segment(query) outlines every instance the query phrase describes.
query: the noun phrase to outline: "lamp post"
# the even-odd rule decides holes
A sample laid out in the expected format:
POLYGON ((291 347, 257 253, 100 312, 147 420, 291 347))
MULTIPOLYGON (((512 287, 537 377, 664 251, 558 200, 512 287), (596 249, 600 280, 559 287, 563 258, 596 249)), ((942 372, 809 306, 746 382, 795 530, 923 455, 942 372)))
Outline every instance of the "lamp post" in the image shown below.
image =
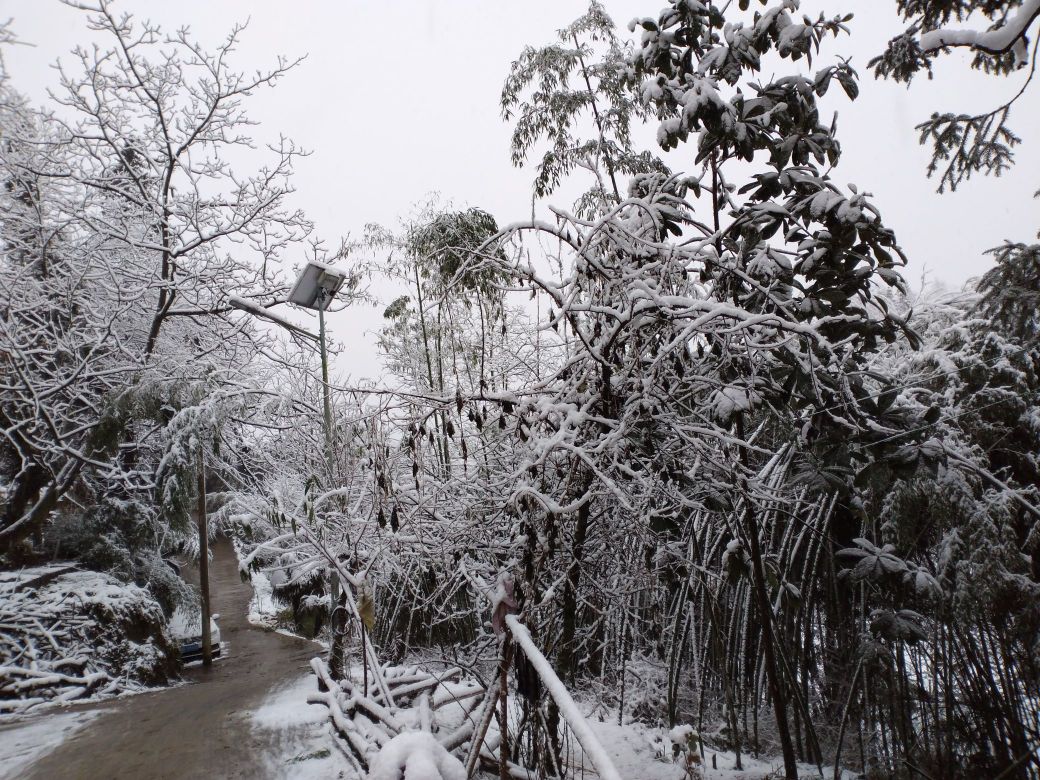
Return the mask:
MULTIPOLYGON (((317 341, 319 345, 322 373, 323 407, 325 458, 329 479, 333 480, 335 472, 334 443, 325 324, 325 311, 346 280, 346 275, 343 271, 316 261, 309 261, 299 276, 288 297, 288 302, 318 312, 319 332, 317 336, 273 315, 263 307, 234 296, 229 300, 232 306, 273 322, 297 334, 317 341)), ((342 644, 342 628, 334 624, 329 666, 331 674, 337 679, 341 676, 342 644)), ((340 596, 338 578, 334 571, 331 583, 331 614, 341 620, 343 611, 339 607, 340 596)))
POLYGON ((324 313, 345 282, 346 274, 341 270, 317 261, 309 261, 292 288, 287 301, 300 307, 318 311, 319 333, 316 335, 269 312, 267 308, 237 296, 231 296, 228 301, 231 306, 274 323, 296 335, 315 341, 319 346, 322 370, 323 406, 323 419, 325 443, 325 456, 330 478, 333 472, 334 448, 325 323, 324 313))
MULTIPOLYGON (((319 321, 319 341, 322 371, 326 459, 329 479, 333 480, 335 473, 333 432, 329 384, 324 312, 345 281, 345 274, 337 269, 311 260, 304 269, 289 295, 289 302, 303 307, 317 310, 319 321)), ((334 570, 331 580, 330 597, 332 624, 332 638, 329 663, 330 672, 334 679, 339 679, 342 675, 343 639, 342 632, 343 611, 340 607, 340 591, 338 577, 334 570)))
POLYGON ((330 480, 334 472, 334 456, 333 435, 324 313, 345 281, 346 276, 342 271, 318 262, 310 261, 302 272, 289 295, 288 301, 296 305, 317 311, 319 320, 319 343, 322 371, 323 401, 326 460, 330 480))

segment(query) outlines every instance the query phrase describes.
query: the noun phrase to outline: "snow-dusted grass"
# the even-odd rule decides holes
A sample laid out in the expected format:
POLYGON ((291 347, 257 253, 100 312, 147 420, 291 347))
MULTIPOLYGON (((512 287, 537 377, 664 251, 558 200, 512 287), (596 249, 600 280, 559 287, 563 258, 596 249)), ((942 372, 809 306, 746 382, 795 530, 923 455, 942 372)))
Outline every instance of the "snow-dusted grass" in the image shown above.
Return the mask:
POLYGON ((100 710, 54 713, 45 717, 13 723, 0 729, 0 780, 12 780, 24 776, 25 770, 41 757, 57 748, 60 744, 82 728, 91 720, 101 714, 100 710))

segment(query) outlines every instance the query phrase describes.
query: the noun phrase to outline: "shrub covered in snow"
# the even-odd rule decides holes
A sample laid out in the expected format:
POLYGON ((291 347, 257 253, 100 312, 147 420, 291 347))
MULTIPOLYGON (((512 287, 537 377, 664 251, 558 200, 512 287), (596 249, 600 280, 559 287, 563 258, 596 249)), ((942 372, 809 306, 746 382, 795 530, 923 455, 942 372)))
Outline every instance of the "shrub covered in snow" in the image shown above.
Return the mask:
POLYGON ((69 565, 53 565, 0 573, 0 712, 19 712, 49 701, 65 702, 86 696, 113 693, 166 683, 176 670, 176 656, 163 630, 165 619, 160 605, 141 587, 125 584, 106 574, 79 570, 69 565))

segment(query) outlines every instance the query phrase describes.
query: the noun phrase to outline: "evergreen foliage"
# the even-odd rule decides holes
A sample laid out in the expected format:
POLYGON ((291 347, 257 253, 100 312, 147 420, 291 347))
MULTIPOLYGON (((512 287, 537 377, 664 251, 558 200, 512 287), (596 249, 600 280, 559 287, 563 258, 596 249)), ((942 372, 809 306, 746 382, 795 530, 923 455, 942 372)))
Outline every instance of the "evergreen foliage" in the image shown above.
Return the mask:
POLYGON ((1032 81, 1037 67, 1036 25, 1040 15, 1040 4, 1032 0, 897 0, 897 8, 908 25, 907 31, 890 41, 884 53, 872 59, 869 64, 877 76, 908 83, 922 70, 931 78, 935 59, 959 47, 969 48, 973 55, 971 67, 991 75, 1006 76, 1023 69, 1029 71, 1022 86, 1007 102, 992 110, 975 115, 951 112, 937 112, 917 126, 921 144, 932 146, 932 158, 928 166, 928 176, 939 174, 939 192, 955 189, 974 174, 981 173, 999 176, 1013 164, 1014 149, 1021 141, 1008 124, 1013 106, 1023 97, 1032 81), (964 23, 969 29, 959 29, 964 23))

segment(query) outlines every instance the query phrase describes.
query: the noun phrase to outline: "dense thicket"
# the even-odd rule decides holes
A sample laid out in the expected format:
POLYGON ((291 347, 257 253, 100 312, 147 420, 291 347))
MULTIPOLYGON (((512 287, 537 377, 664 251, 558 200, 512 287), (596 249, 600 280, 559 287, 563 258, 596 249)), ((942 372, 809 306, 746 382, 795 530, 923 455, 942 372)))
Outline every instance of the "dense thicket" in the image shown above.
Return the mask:
MULTIPOLYGON (((798 20, 795 3, 727 5, 679 1, 632 26, 639 40, 626 50, 597 4, 548 47, 523 51, 503 89, 503 110, 517 118, 513 160, 521 162, 547 142, 534 190, 545 195, 569 172, 588 170, 594 182, 572 213, 554 208, 552 220, 515 224, 501 231, 477 211, 427 214, 394 239, 396 272, 411 289, 389 308, 382 342, 401 386, 367 408, 358 454, 351 490, 305 498, 297 507, 329 511, 322 531, 376 595, 376 642, 390 655, 438 646, 456 664, 494 660, 497 640, 474 612, 485 608, 482 596, 513 580, 521 613, 565 680, 594 689, 624 713, 668 723, 693 722, 709 738, 736 751, 781 751, 790 778, 798 760, 860 767, 871 776, 1035 776, 1037 668, 1036 362, 1029 344, 1028 282, 995 304, 992 294, 910 300, 898 272, 905 260, 875 205, 858 189, 840 190, 827 175, 842 151, 819 100, 835 87, 856 98, 856 74, 847 63, 820 64, 824 39, 846 33, 849 16, 798 20), (659 144, 692 171, 675 175, 649 150, 636 150, 629 127, 642 120, 655 122, 659 144), (328 510, 349 494, 350 512, 328 510)), ((535 764, 551 755, 559 716, 532 691, 528 670, 519 665, 514 678, 530 708, 515 744, 535 764)), ((321 568, 322 556, 285 538, 266 552, 299 571, 321 568)))
MULTIPOLYGON (((423 213, 397 237, 382 232, 377 244, 394 246, 395 273, 410 291, 389 306, 382 343, 400 386, 359 410, 351 487, 299 499, 296 523, 314 511, 331 550, 340 549, 376 596, 376 642, 390 656, 434 646, 464 665, 493 660, 497 641, 474 612, 484 608, 480 592, 513 578, 522 614, 566 681, 594 688, 623 712, 672 724, 683 720, 735 751, 781 751, 790 777, 797 759, 857 766, 878 776, 974 777, 981 773, 1035 774, 1036 625, 1036 363, 1028 344, 1030 286, 988 283, 986 295, 910 302, 898 272, 905 258, 866 195, 836 188, 826 173, 841 157, 834 129, 818 103, 834 84, 855 99, 856 73, 845 63, 818 65, 823 40, 846 32, 847 16, 796 20, 790 1, 755 10, 682 2, 634 25, 640 41, 625 50, 601 6, 561 32, 557 44, 524 50, 503 88, 502 108, 517 119, 513 161, 522 162, 545 142, 534 192, 547 195, 568 172, 589 171, 593 184, 570 213, 501 230, 476 210, 423 213), (661 148, 684 150, 693 174, 672 174, 652 151, 635 148, 631 126, 656 121, 661 148), (762 65, 805 61, 819 69, 760 81, 762 65), (1019 325, 997 336, 992 317, 1019 325)), ((536 696, 516 744, 552 746, 558 715, 536 696)), ((322 555, 288 535, 265 551, 301 575, 324 567, 322 555)))

